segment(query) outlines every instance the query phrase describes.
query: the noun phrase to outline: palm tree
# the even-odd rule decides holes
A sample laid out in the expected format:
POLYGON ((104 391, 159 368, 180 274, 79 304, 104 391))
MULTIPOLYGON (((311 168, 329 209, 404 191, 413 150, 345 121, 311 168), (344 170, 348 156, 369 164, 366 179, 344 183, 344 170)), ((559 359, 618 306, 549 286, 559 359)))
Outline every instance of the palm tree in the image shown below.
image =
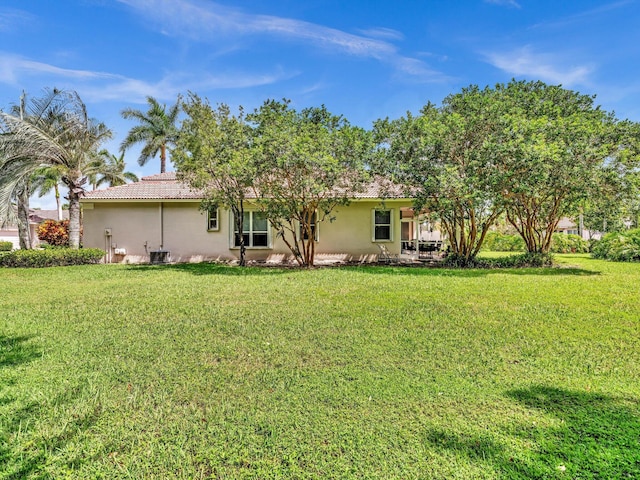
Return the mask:
POLYGON ((44 167, 55 167, 60 169, 60 181, 68 188, 69 212, 69 242, 71 248, 79 248, 80 238, 80 198, 83 193, 90 167, 95 160, 100 145, 111 136, 111 132, 103 123, 99 123, 87 116, 86 106, 75 91, 47 90, 42 98, 35 98, 27 105, 27 114, 22 118, 8 113, 0 112, 0 122, 4 134, 0 136, 0 156, 3 160, 0 164, 0 219, 10 207, 10 200, 20 182, 30 178, 36 172, 44 167))
POLYGON ((140 166, 143 166, 160 152, 160 173, 166 173, 166 159, 167 147, 175 144, 178 132, 176 125, 177 117, 181 109, 181 99, 179 95, 175 105, 166 112, 166 105, 162 105, 154 98, 148 95, 147 100, 150 109, 145 113, 139 110, 129 108, 122 111, 123 118, 136 120, 140 123, 131 129, 121 144, 121 152, 125 152, 129 148, 136 144, 144 144, 138 162, 140 166))
POLYGON ((33 192, 38 194, 38 197, 41 198, 50 193, 53 189, 56 202, 58 221, 62 220, 62 205, 60 196, 61 170, 60 166, 47 166, 49 167, 44 167, 34 173, 31 180, 33 192))
POLYGON ((124 152, 121 153, 119 157, 105 149, 100 151, 93 167, 94 171, 89 176, 89 180, 94 190, 105 184, 109 187, 123 185, 129 182, 137 182, 139 179, 133 172, 125 171, 126 165, 124 158, 124 152))
MULTIPOLYGON (((13 190, 7 193, 9 200, 9 205, 2 212, 0 216, 0 226, 11 224, 17 225, 18 229, 19 244, 21 249, 32 249, 32 240, 29 225, 29 201, 31 190, 30 179, 26 178, 13 185, 13 190)), ((10 109, 14 114, 22 119, 24 115, 25 96, 24 91, 21 96, 19 105, 15 105, 10 109)), ((0 135, 4 140, 8 134, 4 125, 0 122, 0 135)), ((4 153, 0 151, 0 164, 7 160, 4 153)))

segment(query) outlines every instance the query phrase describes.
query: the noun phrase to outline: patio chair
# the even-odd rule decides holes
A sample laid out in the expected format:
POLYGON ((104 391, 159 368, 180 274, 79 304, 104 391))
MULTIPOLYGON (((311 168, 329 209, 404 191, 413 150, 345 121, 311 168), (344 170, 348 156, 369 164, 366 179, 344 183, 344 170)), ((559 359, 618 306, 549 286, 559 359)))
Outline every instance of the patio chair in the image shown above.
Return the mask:
POLYGON ((381 254, 378 255, 378 261, 381 262, 388 263, 386 264, 398 263, 400 259, 398 254, 391 254, 385 244, 377 244, 381 254))

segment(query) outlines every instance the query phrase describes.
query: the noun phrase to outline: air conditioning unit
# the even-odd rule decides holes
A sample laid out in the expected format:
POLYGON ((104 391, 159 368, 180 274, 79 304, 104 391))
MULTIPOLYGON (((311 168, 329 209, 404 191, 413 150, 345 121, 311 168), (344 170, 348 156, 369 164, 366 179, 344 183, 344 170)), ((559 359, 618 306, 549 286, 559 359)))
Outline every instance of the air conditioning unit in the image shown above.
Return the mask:
POLYGON ((170 252, 165 250, 154 250, 149 252, 150 254, 150 264, 163 264, 168 262, 170 257, 170 252))
POLYGON ((115 248, 114 250, 114 254, 117 255, 126 255, 126 249, 124 248, 115 248))

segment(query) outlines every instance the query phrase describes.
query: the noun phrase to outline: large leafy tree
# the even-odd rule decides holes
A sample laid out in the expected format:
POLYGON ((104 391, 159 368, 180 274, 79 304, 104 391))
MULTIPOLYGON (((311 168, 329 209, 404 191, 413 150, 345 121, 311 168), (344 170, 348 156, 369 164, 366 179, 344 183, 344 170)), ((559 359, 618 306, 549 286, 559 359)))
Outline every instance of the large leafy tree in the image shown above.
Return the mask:
POLYGON ((248 117, 255 125, 254 144, 257 173, 254 186, 262 210, 301 266, 313 266, 315 253, 315 231, 323 221, 331 220, 335 207, 348 204, 354 193, 362 187, 366 178, 365 161, 370 150, 370 137, 366 131, 350 125, 344 117, 331 114, 325 107, 308 108, 298 112, 286 100, 281 102, 269 100, 248 117))
POLYGON ((185 181, 193 188, 202 192, 205 199, 202 208, 226 207, 233 213, 236 235, 236 243, 240 250, 240 265, 245 265, 245 253, 246 249, 243 232, 244 207, 247 193, 252 185, 256 174, 254 166, 252 144, 253 131, 246 121, 241 107, 237 115, 232 114, 228 106, 222 104, 213 109, 208 102, 195 95, 191 95, 183 107, 187 117, 183 122, 176 146, 172 154, 179 178, 185 181))
POLYGON ((19 185, 43 167, 55 167, 60 169, 61 181, 68 189, 69 211, 70 220, 69 227, 70 248, 79 248, 81 224, 79 200, 86 184, 88 171, 97 154, 100 145, 111 136, 111 131, 104 125, 88 117, 85 105, 76 92, 55 89, 46 91, 42 97, 33 99, 27 103, 25 118, 8 113, 0 112, 3 133, 0 137, 0 157, 3 161, 0 165, 0 217, 10 206, 10 200, 19 185))
POLYGON ((460 93, 448 96, 440 108, 430 103, 424 106, 417 117, 408 113, 405 117, 391 121, 387 119, 376 121, 374 131, 379 148, 380 167, 383 172, 405 186, 407 195, 415 198, 415 210, 426 210, 438 219, 449 240, 452 255, 457 256, 462 264, 467 263, 477 255, 487 233, 503 210, 496 200, 494 170, 491 153, 485 146, 485 140, 495 126, 494 111, 488 91, 471 86, 460 93))
POLYGON ((499 124, 487 138, 487 148, 493 152, 495 171, 499 178, 497 183, 508 220, 523 238, 529 253, 545 253, 549 251, 553 234, 561 217, 574 216, 590 198, 606 194, 607 177, 627 170, 627 166, 635 162, 637 150, 624 123, 617 121, 613 115, 594 105, 594 97, 540 82, 513 81, 506 85, 498 85, 493 92, 493 105, 499 112, 499 124))
POLYGON ((598 173, 600 177, 597 183, 597 190, 588 196, 582 206, 581 213, 584 226, 590 231, 605 232, 620 231, 632 226, 637 226, 640 209, 640 169, 638 168, 637 153, 640 149, 640 124, 628 121, 622 121, 616 125, 621 143, 614 156, 605 160, 604 164, 598 173))
POLYGON ((134 145, 143 144, 138 161, 139 165, 143 166, 152 158, 160 154, 160 173, 165 173, 166 169, 167 152, 169 147, 175 145, 178 133, 178 128, 176 124, 178 116, 181 110, 181 100, 179 96, 176 103, 167 110, 166 105, 162 105, 154 98, 150 96, 146 98, 149 106, 147 113, 136 109, 129 108, 122 111, 123 118, 136 120, 139 125, 133 126, 121 144, 122 153, 134 145))

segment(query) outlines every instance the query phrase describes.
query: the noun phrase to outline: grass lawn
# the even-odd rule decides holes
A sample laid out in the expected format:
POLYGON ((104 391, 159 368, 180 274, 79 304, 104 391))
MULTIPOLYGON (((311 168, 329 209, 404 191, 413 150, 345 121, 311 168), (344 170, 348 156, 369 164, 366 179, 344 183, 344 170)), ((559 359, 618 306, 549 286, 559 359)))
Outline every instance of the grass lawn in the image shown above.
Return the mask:
POLYGON ((26 270, 0 269, 0 479, 47 478, 352 478, 373 479, 452 478, 640 478, 640 265, 601 262, 581 255, 557 256, 564 269, 467 271, 373 266, 303 270, 241 268, 209 265, 143 266, 91 266, 26 270))

